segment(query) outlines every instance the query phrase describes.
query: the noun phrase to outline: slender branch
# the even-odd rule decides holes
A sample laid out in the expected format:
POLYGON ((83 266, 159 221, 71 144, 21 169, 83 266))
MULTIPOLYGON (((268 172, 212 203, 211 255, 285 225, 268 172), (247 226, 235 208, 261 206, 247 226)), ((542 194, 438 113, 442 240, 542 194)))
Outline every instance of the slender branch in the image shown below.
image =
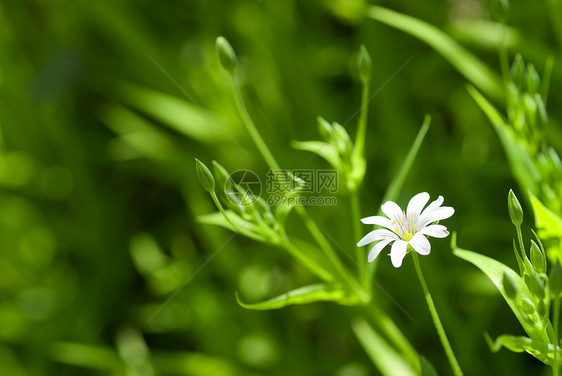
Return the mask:
POLYGON ((446 334, 438 315, 437 311, 423 275, 416 252, 412 252, 416 271, 424 292, 425 298, 427 303, 436 328, 441 342, 453 371, 456 376, 462 376, 463 373, 455 356, 446 334))
POLYGON ((294 257, 305 267, 311 272, 317 276, 321 279, 327 282, 331 282, 334 280, 334 276, 328 271, 318 264, 311 259, 299 249, 287 238, 282 242, 282 247, 285 249, 294 257))

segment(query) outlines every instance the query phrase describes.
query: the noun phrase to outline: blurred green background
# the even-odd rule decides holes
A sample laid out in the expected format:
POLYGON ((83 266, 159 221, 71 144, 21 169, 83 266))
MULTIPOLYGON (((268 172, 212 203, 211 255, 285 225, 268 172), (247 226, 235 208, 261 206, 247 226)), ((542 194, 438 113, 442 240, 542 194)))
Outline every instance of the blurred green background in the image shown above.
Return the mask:
MULTIPOLYGON (((243 168, 256 172, 265 182, 267 168, 241 124, 231 98, 228 79, 215 57, 215 37, 225 35, 237 52, 243 73, 244 92, 255 122, 283 168, 328 168, 323 160, 290 148, 289 141, 317 139, 316 116, 345 124, 360 106, 360 87, 353 66, 355 52, 364 43, 373 58, 372 93, 380 90, 371 102, 367 143, 368 171, 362 194, 361 215, 375 215, 383 194, 414 139, 426 113, 432 114, 432 125, 400 197, 400 205, 419 190, 442 196, 457 212, 446 225, 458 233, 459 245, 488 255, 514 267, 511 240, 513 233, 506 206, 507 191, 515 186, 496 134, 465 89, 466 81, 439 54, 415 38, 380 23, 358 16, 362 1, 326 0, 302 1, 226 0, 111 1, 5 0, 0 5, 0 375, 321 375, 358 376, 378 374, 349 328, 350 319, 358 313, 351 308, 322 303, 265 312, 243 310, 233 298, 236 290, 245 301, 259 301, 315 280, 284 253, 217 228, 197 224, 195 217, 215 209, 198 182, 193 158, 209 163, 214 159, 231 171, 243 168)), ((456 353, 467 374, 529 374, 543 368, 534 358, 505 351, 491 355, 481 333, 523 332, 483 273, 452 255, 447 240, 433 242, 432 257, 422 258, 429 284, 456 353)), ((397 270, 384 260, 376 280, 413 318, 407 316, 381 292, 376 295, 377 303, 388 310, 417 349, 444 375, 449 372, 410 261, 397 270)), ((495 45, 472 37, 469 21, 494 19, 494 2, 485 0, 460 0, 415 2, 395 0, 377 4, 423 19, 452 35, 494 69, 500 69, 495 45)), ((541 71, 548 53, 559 57, 546 2, 512 1, 509 22, 519 35, 511 54, 520 52, 541 71)), ((347 198, 341 195, 336 207, 311 207, 311 213, 351 254, 354 250, 347 198)), ((551 118, 561 119, 561 69, 555 68, 548 107, 551 118)), ((291 232, 302 233, 296 217, 291 232)), ((356 120, 345 125, 353 136, 356 120)))

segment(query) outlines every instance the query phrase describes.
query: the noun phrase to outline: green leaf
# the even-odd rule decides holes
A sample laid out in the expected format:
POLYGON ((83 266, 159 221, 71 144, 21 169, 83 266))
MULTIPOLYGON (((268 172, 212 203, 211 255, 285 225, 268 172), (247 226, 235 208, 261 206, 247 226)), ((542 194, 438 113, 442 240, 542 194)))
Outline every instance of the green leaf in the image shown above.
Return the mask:
POLYGON ((517 140, 515 135, 509 126, 503 119, 497 110, 487 101, 485 97, 472 86, 468 86, 468 90, 470 94, 489 119, 494 127, 505 151, 507 155, 510 166, 513 173, 520 186, 524 189, 536 194, 538 190, 538 183, 540 180, 540 176, 529 155, 517 140))
POLYGON ((529 195, 532 208, 534 213, 536 226, 538 230, 538 234, 543 240, 551 242, 545 244, 550 257, 556 257, 560 260, 562 260, 562 219, 556 214, 543 205, 539 199, 530 193, 529 195))
POLYGON ((208 214, 197 216, 197 222, 204 224, 216 225, 225 228, 234 232, 239 232, 246 236, 247 236, 258 241, 264 241, 266 240, 261 233, 261 229, 253 223, 247 221, 242 218, 232 210, 225 210, 225 212, 232 224, 219 212, 216 212, 208 214))
POLYGON ((316 154, 324 159, 329 163, 336 169, 342 171, 342 163, 338 152, 334 146, 326 142, 320 141, 292 141, 291 144, 292 147, 299 150, 308 151, 316 154))
MULTIPOLYGON (((504 347, 511 351, 520 353, 521 352, 526 352, 548 365, 552 365, 554 362, 554 354, 555 348, 553 344, 552 344, 522 336, 502 335, 498 337, 493 342, 487 334, 484 335, 491 351, 498 352, 503 347, 504 347)), ((560 347, 557 347, 558 355, 558 359, 562 359, 562 352, 560 347)))
POLYGON ((345 291, 335 287, 322 283, 317 283, 298 288, 287 292, 271 299, 258 303, 250 304, 242 302, 239 298, 238 293, 236 293, 236 299, 239 305, 246 309, 255 310, 270 310, 282 308, 291 305, 295 305, 306 304, 319 301, 334 301, 346 305, 351 305, 355 303, 356 299, 348 297, 345 291))
POLYGON ((424 376, 438 376, 438 374, 431 362, 423 356, 420 357, 420 361, 421 375, 424 376))
POLYGON ((440 53, 455 69, 487 94, 492 97, 499 99, 503 98, 503 92, 501 80, 489 67, 460 45, 443 31, 432 25, 426 22, 413 17, 396 12, 392 10, 377 6, 370 6, 367 10, 368 17, 405 32, 423 41, 440 53))
POLYGON ((399 375, 403 376, 416 375, 418 372, 412 368, 406 359, 400 354, 363 319, 356 319, 352 324, 352 328, 355 334, 362 346, 382 375, 387 376, 392 376, 399 375))
MULTIPOLYGON (((500 292, 506 301, 526 332, 531 338, 538 339, 542 339, 542 331, 537 326, 530 322, 523 315, 517 307, 515 300, 509 298, 503 286, 503 277, 504 273, 511 279, 516 288, 518 298, 528 299, 530 301, 535 301, 525 283, 521 277, 513 270, 499 261, 478 253, 458 248, 453 243, 453 252, 456 256, 473 264, 486 274, 500 292)), ((540 323, 540 319, 536 313, 532 317, 533 323, 540 323)))
POLYGON ((394 176, 386 191, 382 201, 383 202, 396 200, 403 185, 414 162, 418 152, 429 129, 431 121, 431 115, 426 115, 423 123, 414 141, 411 146, 405 159, 397 173, 394 176))
POLYGON ((200 107, 187 101, 165 93, 140 86, 121 82, 115 85, 115 91, 119 99, 125 103, 161 122, 165 125, 186 136, 202 142, 207 142, 214 141, 226 138, 224 120, 218 122, 215 118, 200 107))

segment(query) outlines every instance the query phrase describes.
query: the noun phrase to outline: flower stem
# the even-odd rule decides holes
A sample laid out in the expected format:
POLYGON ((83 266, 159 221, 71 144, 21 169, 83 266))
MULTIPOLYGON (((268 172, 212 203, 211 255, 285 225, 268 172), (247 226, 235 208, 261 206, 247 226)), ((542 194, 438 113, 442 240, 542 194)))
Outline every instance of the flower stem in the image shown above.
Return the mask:
POLYGON ((411 252, 413 256, 416 271, 424 292, 425 298, 427 303, 436 328, 441 342, 451 366, 455 375, 458 376, 462 376, 463 373, 454 354, 444 329, 440 320, 435 306, 427 285, 422 272, 419 262, 417 253, 411 252))
POLYGON ((317 276, 321 279, 327 282, 331 282, 334 280, 334 276, 328 271, 307 256, 300 250, 287 238, 282 243, 282 247, 285 249, 294 257, 305 267, 311 272, 317 276))
POLYGON ((256 145, 269 167, 274 170, 278 170, 281 169, 257 129, 248 111, 242 96, 236 73, 232 77, 233 83, 232 87, 234 92, 234 97, 237 109, 252 139, 256 145))
MULTIPOLYGON (((303 220, 307 228, 315 240, 319 245, 342 278, 363 301, 367 300, 364 293, 356 281, 349 273, 322 232, 306 211, 304 207, 297 205, 295 210, 303 220)), ((279 165, 272 154, 267 145, 259 133, 248 111, 244 101, 236 74, 232 74, 232 85, 234 97, 237 109, 241 118, 249 133, 265 161, 272 170, 280 170, 279 165)))
POLYGON ((558 347, 560 342, 559 339, 559 330, 560 308, 560 298, 555 298, 553 307, 554 335, 555 340, 554 347, 554 355, 553 376, 560 376, 560 368, 558 356, 558 347))
MULTIPOLYGON (((353 236, 356 242, 361 238, 360 218, 359 195, 356 189, 350 193, 351 219, 353 226, 353 236)), ((369 292, 370 286, 366 264, 367 259, 366 256, 365 247, 356 247, 357 266, 359 279, 363 288, 369 292)))
POLYGON ((355 146, 354 152, 356 157, 363 157, 366 136, 367 122, 368 112, 369 94, 370 90, 369 81, 363 81, 362 84, 361 107, 359 120, 358 125, 358 130, 356 135, 355 146))

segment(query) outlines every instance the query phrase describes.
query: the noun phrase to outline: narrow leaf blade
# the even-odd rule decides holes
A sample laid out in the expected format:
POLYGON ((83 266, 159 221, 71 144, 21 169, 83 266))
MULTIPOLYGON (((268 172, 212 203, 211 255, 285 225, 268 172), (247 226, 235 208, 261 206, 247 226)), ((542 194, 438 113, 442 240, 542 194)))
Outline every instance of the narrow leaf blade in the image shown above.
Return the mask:
POLYGON ((345 291, 323 283, 318 283, 309 285, 292 290, 273 298, 259 303, 249 304, 241 301, 237 292, 236 295, 236 299, 239 305, 246 309, 255 310, 268 310, 279 309, 291 305, 295 305, 306 304, 319 301, 334 301, 343 304, 352 304, 352 300, 346 295, 345 291))

